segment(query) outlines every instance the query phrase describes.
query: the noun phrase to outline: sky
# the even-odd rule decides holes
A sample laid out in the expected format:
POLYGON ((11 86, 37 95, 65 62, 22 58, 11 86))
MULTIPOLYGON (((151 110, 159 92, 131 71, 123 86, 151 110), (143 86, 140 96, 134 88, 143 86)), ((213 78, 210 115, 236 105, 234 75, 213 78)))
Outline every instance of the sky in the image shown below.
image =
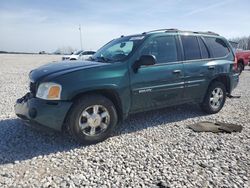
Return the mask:
POLYGON ((0 0, 0 50, 7 51, 38 52, 43 50, 47 52, 54 52, 57 48, 70 47, 77 49, 81 49, 80 40, 79 24, 81 25, 83 50, 96 50, 109 41, 122 35, 136 34, 151 30, 165 28, 177 28, 182 30, 203 31, 213 31, 227 38, 246 36, 250 36, 250 0, 221 0, 217 1, 213 0, 206 1, 196 0, 91 0, 11 0, 0 0))

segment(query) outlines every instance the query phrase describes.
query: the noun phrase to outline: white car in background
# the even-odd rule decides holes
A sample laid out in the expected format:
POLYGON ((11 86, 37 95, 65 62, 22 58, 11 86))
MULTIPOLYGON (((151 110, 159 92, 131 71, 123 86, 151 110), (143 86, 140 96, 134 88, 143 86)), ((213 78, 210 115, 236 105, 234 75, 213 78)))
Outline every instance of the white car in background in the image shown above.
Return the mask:
POLYGON ((77 60, 79 57, 84 51, 82 50, 80 50, 73 53, 73 54, 69 56, 69 60, 77 60))
POLYGON ((80 51, 76 51, 70 55, 64 55, 62 58, 62 60, 77 60, 80 54, 83 53, 83 50, 78 50, 80 51))
MULTIPOLYGON (((90 58, 91 57, 93 57, 91 56, 95 54, 95 51, 84 51, 79 55, 78 60, 86 60, 90 58)), ((73 58, 71 59, 70 57, 70 60, 75 60, 73 58)))
POLYGON ((62 57, 62 60, 86 60, 92 56, 95 52, 96 51, 86 51, 80 50, 75 52, 71 55, 67 55, 62 57))
POLYGON ((63 55, 62 60, 64 61, 65 60, 69 60, 71 55, 73 54, 70 55, 63 55))

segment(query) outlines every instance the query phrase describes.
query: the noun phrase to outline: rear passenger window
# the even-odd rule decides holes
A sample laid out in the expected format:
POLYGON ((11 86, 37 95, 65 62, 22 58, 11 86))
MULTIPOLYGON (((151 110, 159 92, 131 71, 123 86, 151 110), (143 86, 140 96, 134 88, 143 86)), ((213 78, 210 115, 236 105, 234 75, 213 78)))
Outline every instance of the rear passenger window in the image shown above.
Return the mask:
POLYGON ((225 56, 230 52, 228 47, 222 39, 211 37, 204 37, 206 43, 210 51, 211 52, 212 52, 213 57, 217 58, 218 57, 223 57, 225 56))
POLYGON ((178 61, 177 50, 176 41, 174 36, 163 36, 159 37, 156 37, 151 39, 145 43, 145 44, 141 50, 141 55, 154 55, 156 59, 157 63, 163 63, 174 62, 178 61))
POLYGON ((207 47, 205 45, 203 40, 199 37, 198 36, 199 46, 200 44, 201 55, 203 59, 209 58, 209 53, 207 47))
POLYGON ((181 38, 183 46, 185 58, 185 60, 188 60, 201 59, 200 50, 198 42, 197 37, 193 36, 181 36, 181 38))

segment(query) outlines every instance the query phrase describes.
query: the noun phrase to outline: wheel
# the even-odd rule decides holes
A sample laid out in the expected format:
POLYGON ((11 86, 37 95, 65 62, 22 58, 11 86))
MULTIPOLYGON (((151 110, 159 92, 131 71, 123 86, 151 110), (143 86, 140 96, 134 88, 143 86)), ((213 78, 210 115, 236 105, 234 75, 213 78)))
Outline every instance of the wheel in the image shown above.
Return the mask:
POLYGON ((104 140, 109 137, 111 133, 114 129, 118 121, 117 112, 114 105, 110 100, 103 96, 99 95, 90 95, 92 96, 87 95, 79 99, 74 103, 72 108, 68 116, 67 121, 69 131, 74 138, 75 139, 82 144, 92 144, 100 142, 104 140))
POLYGON ((237 64, 239 74, 241 74, 244 69, 244 67, 243 63, 238 63, 238 66, 237 64))
POLYGON ((212 114, 216 113, 220 111, 224 105, 226 98, 226 90, 224 84, 220 82, 216 81, 211 83, 208 89, 208 91, 203 101, 200 106, 201 106, 202 110, 206 112, 207 113, 212 114))

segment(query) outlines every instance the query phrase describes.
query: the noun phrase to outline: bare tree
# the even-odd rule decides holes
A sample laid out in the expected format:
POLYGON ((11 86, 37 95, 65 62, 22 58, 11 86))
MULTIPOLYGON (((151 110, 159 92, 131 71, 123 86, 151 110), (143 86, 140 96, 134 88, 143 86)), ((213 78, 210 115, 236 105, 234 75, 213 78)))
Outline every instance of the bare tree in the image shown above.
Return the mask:
POLYGON ((250 50, 250 36, 246 37, 240 37, 229 39, 230 41, 237 42, 238 44, 238 48, 245 50, 250 50))

